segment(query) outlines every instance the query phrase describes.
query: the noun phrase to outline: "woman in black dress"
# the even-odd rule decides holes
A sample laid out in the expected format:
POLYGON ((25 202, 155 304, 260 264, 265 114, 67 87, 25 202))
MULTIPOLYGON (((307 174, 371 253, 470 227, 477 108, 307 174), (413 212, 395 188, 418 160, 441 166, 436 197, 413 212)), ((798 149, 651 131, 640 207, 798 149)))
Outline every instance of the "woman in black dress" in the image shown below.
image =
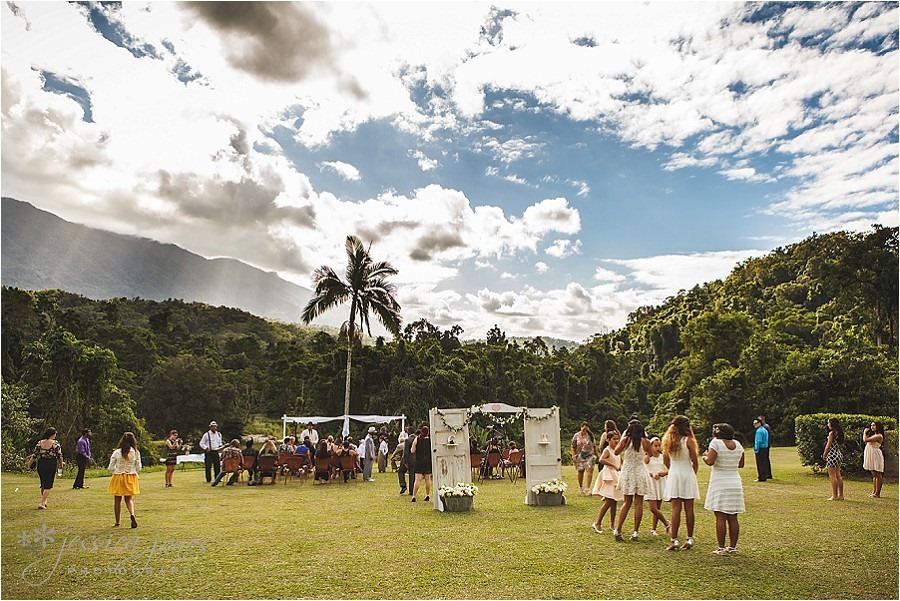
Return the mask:
POLYGON ((61 470, 63 466, 63 459, 60 443, 56 440, 57 432, 56 428, 50 427, 44 433, 42 438, 36 445, 34 451, 38 473, 40 478, 41 500, 38 505, 38 509, 47 509, 47 501, 57 473, 57 469, 61 470))
POLYGON ((416 479, 413 492, 412 502, 416 502, 416 496, 419 490, 421 481, 425 481, 426 494, 425 501, 429 501, 432 483, 432 460, 431 455, 432 451, 428 426, 423 425, 416 437, 411 447, 411 451, 415 459, 415 465, 416 479))
POLYGON ((165 487, 172 487, 172 480, 173 474, 177 465, 177 458, 182 448, 182 441, 178 436, 177 430, 171 430, 169 437, 165 440, 166 448, 166 456, 165 463, 166 467, 165 478, 165 487))

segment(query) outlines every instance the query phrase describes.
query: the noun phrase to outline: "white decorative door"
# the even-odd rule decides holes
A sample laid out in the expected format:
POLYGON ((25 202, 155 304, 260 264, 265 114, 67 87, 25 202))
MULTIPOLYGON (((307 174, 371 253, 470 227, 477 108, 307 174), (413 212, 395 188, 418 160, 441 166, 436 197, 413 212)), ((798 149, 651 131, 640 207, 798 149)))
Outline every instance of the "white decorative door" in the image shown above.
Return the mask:
POLYGON ((526 494, 525 503, 529 505, 536 504, 535 494, 531 492, 531 486, 557 478, 561 480, 561 452, 559 418, 558 407, 529 409, 524 420, 526 479, 526 494))
POLYGON ((471 483, 471 471, 469 453, 469 432, 466 420, 466 409, 443 409, 432 408, 429 412, 429 418, 432 448, 432 465, 433 499, 435 510, 444 511, 437 490, 442 486, 452 486, 458 483, 471 483))

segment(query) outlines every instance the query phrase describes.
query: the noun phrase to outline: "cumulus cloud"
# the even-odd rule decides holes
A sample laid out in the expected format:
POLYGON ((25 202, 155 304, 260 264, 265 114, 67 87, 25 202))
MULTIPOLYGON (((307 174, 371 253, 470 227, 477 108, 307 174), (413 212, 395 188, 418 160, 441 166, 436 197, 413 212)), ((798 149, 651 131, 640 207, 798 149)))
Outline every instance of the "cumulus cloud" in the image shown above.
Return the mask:
POLYGON ((540 261, 535 264, 535 268, 538 273, 545 273, 550 270, 550 267, 545 263, 541 261, 540 261))
POLYGON ((359 181, 361 177, 359 170, 352 165, 341 161, 326 162, 317 163, 321 171, 329 170, 337 174, 347 181, 359 181))
POLYGON ((545 249, 546 254, 561 259, 577 254, 581 253, 581 240, 572 241, 567 239, 558 239, 553 242, 553 244, 545 249))

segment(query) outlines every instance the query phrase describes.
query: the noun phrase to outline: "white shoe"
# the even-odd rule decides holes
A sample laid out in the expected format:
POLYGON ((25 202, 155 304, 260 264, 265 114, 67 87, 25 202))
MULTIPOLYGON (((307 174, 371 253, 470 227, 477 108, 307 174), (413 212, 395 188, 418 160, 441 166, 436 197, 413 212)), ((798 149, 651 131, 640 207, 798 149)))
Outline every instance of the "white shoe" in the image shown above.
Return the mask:
POLYGON ((651 530, 650 532, 651 536, 658 536, 658 532, 655 530, 651 530))
POLYGON ((637 531, 633 531, 630 537, 630 540, 633 541, 637 541, 638 539, 638 533, 637 531))
POLYGON ((603 534, 603 531, 600 527, 599 529, 596 523, 591 525, 593 526, 592 527, 595 532, 599 534, 603 534))

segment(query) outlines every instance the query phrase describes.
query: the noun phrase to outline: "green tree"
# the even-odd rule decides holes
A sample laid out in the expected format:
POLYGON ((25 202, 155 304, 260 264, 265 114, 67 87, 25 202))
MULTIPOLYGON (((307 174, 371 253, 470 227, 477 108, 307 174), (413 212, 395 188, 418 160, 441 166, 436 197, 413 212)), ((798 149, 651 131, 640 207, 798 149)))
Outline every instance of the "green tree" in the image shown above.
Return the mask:
POLYGON ((348 260, 344 280, 330 266, 322 266, 313 273, 314 294, 304 309, 301 318, 307 324, 325 311, 350 301, 350 316, 341 329, 347 341, 347 355, 344 414, 349 414, 353 347, 358 344, 363 329, 371 336, 369 314, 373 313, 386 329, 394 336, 399 336, 401 324, 400 307, 395 298, 396 288, 387 278, 398 274, 397 269, 387 262, 374 262, 368 250, 356 236, 347 236, 345 246, 348 260))

